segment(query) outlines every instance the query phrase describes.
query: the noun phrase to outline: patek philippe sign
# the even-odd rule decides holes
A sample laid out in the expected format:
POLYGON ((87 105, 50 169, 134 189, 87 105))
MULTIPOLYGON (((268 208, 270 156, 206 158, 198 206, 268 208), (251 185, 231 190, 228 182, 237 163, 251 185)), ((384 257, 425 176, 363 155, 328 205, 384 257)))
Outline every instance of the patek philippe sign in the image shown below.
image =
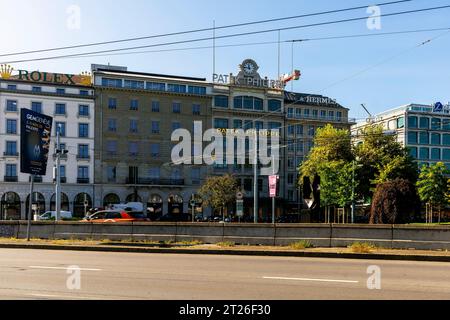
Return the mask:
POLYGON ((213 82, 219 84, 224 84, 237 86, 258 87, 262 88, 283 89, 285 86, 285 82, 281 80, 273 80, 266 77, 262 78, 258 72, 259 67, 254 60, 250 59, 246 59, 239 65, 240 71, 235 77, 233 74, 226 75, 220 74, 213 74, 213 82))
POLYGON ((46 175, 47 164, 50 147, 50 141, 53 118, 27 109, 21 109, 21 134, 20 138, 21 144, 21 153, 20 158, 21 168, 21 172, 36 175, 46 175))

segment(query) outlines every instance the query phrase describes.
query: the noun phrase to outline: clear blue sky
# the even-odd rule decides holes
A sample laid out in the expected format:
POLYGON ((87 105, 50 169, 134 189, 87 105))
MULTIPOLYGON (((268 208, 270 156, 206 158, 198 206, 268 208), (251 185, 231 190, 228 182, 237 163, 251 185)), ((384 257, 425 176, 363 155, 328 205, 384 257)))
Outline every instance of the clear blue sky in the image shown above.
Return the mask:
MULTIPOLYGON (((212 26, 214 19, 217 26, 243 22, 302 14, 369 4, 375 1, 355 0, 343 1, 321 0, 287 0, 283 1, 247 0, 214 1, 210 0, 31 0, 1 0, 0 7, 3 16, 0 20, 1 48, 2 53, 157 34, 212 26), (67 8, 74 4, 81 8, 81 28, 73 30, 67 28, 67 8)), ((359 105, 364 102, 373 114, 410 102, 430 104, 437 101, 450 102, 450 32, 422 47, 411 50, 350 80, 343 80, 360 71, 442 33, 439 32, 339 40, 332 40, 302 43, 295 46, 294 66, 302 71, 302 79, 294 84, 294 91, 323 94, 336 99, 351 110, 351 116, 358 118, 367 116, 359 105)), ((128 66, 128 70, 205 77, 211 80, 212 68, 212 49, 69 59, 14 64, 14 68, 38 69, 44 71, 78 73, 89 69, 91 63, 108 63, 128 66)), ((450 8, 444 10, 381 18, 382 30, 368 30, 365 21, 287 31, 281 33, 281 40, 303 38, 430 28, 450 27, 450 8)), ((216 72, 223 73, 236 72, 238 64, 245 58, 254 58, 260 66, 260 73, 274 79, 277 74, 277 44, 259 45, 217 49, 216 72)), ((365 10, 356 11, 218 31, 217 35, 266 29, 356 17, 368 15, 365 10)), ((416 0, 412 2, 382 7, 382 13, 392 12, 450 4, 450 0, 416 0)), ((277 40, 277 33, 218 40, 217 45, 277 40)), ((127 43, 127 46, 148 44, 211 36, 209 32, 197 34, 127 43)), ((291 71, 291 44, 282 44, 281 71, 286 73, 291 71)), ((125 44, 81 49, 76 51, 85 51, 120 47, 125 44)), ((202 42, 171 47, 209 46, 212 42, 202 42)))

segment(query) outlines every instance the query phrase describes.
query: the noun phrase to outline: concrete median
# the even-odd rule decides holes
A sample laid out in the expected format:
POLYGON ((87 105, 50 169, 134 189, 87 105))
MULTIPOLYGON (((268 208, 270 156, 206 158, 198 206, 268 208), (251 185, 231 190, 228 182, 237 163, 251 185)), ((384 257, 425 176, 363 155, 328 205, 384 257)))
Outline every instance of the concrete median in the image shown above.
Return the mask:
POLYGON ((450 249, 450 226, 438 226, 430 228, 419 227, 415 226, 395 225, 393 228, 393 244, 394 248, 403 249, 413 248, 435 250, 437 249, 446 250, 450 249))
POLYGON ((169 222, 158 222, 152 223, 138 222, 134 222, 132 228, 132 236, 133 240, 138 241, 176 241, 177 224, 169 222))
POLYGON ((206 243, 217 243, 223 241, 224 233, 224 228, 223 224, 217 223, 204 223, 200 224, 190 223, 177 223, 176 242, 187 241, 193 241, 197 240, 206 243))
POLYGON ((330 225, 326 224, 277 224, 276 226, 275 245, 285 246, 296 242, 303 241, 309 241, 315 247, 329 247, 331 242, 331 230, 330 225))
POLYGON ((262 245, 275 245, 275 229, 274 225, 270 224, 257 224, 259 225, 251 224, 224 224, 224 232, 223 241, 228 242, 233 242, 237 244, 262 245))
POLYGON ((356 242, 369 242, 379 247, 390 248, 392 247, 392 236, 393 230, 391 225, 343 225, 333 224, 331 227, 331 247, 346 247, 356 242))

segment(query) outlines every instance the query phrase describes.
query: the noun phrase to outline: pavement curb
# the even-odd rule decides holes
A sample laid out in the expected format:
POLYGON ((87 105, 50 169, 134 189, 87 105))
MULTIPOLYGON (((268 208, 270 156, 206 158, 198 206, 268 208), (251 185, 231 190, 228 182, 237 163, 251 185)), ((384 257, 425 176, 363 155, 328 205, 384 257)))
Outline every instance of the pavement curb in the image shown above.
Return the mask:
POLYGON ((450 262, 450 256, 436 255, 415 255, 381 254, 373 253, 369 254, 351 253, 325 252, 292 251, 253 251, 234 249, 223 249, 219 250, 213 249, 188 249, 166 248, 137 247, 97 245, 99 246, 64 245, 40 244, 0 244, 0 248, 7 249, 29 249, 52 250, 86 251, 99 252, 116 252, 139 253, 167 254, 222 255, 254 256, 295 257, 327 258, 342 259, 387 260, 416 261, 441 262, 450 262))

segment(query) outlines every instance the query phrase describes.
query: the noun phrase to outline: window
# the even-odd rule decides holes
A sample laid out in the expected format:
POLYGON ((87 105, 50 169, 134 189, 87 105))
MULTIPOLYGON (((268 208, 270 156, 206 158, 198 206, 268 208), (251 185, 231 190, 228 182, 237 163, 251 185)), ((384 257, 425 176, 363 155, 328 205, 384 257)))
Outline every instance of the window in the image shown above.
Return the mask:
POLYGON ((274 100, 272 99, 268 101, 268 111, 274 112, 279 111, 280 113, 281 109, 281 101, 279 100, 274 100))
POLYGON ((160 125, 159 121, 152 121, 152 133, 155 134, 159 134, 160 132, 160 125))
POLYGON ((450 149, 443 149, 442 152, 442 160, 449 161, 450 159, 450 149))
POLYGON ((154 167, 149 169, 149 178, 152 179, 159 179, 160 177, 160 168, 156 167, 154 167))
POLYGON ((60 168, 60 177, 62 178, 66 178, 66 167, 65 165, 61 165, 60 168))
POLYGON ((17 112, 17 101, 15 100, 6 100, 6 111, 11 112, 17 112))
POLYGON ((79 135, 77 135, 81 138, 88 138, 89 136, 89 124, 85 123, 79 123, 78 128, 79 129, 78 131, 79 135))
POLYGON ((65 93, 65 89, 63 88, 57 88, 56 91, 56 93, 60 95, 64 95, 65 93))
POLYGON ((297 124, 296 127, 296 134, 300 136, 303 135, 304 130, 303 129, 303 125, 301 125, 297 124))
POLYGON ((89 115, 89 106, 87 105, 79 105, 79 109, 78 113, 80 117, 81 116, 88 117, 89 115))
POLYGON ((37 93, 38 93, 42 92, 42 88, 41 87, 33 86, 32 88, 32 92, 37 93))
POLYGON ((294 158, 290 157, 288 159, 288 168, 289 168, 291 169, 295 167, 294 160, 294 158))
POLYGON ((315 127, 310 125, 308 128, 308 135, 310 136, 314 136, 315 134, 315 127))
POLYGON ((173 113, 177 114, 181 113, 181 103, 177 102, 173 102, 172 106, 173 112, 173 113))
POLYGON ((10 177, 17 177, 17 165, 15 164, 6 164, 6 168, 5 176, 10 177))
POLYGON ((288 110, 287 117, 289 118, 293 118, 294 116, 294 109, 292 108, 288 108, 288 110))
POLYGON ((124 80, 124 86, 125 88, 138 89, 144 89, 144 81, 128 80, 124 80))
POLYGON ((31 107, 32 111, 39 113, 42 113, 42 103, 40 102, 31 102, 31 107))
POLYGON ((160 102, 158 101, 152 101, 152 112, 160 112, 160 102))
POLYGON ((137 156, 138 152, 138 142, 129 142, 129 152, 130 156, 137 156))
POLYGON ((193 103, 192 108, 193 115, 200 115, 201 111, 201 107, 200 104, 194 104, 193 103))
POLYGON ((244 130, 254 129, 253 128, 253 121, 251 120, 244 120, 244 130))
POLYGON ((295 150, 295 145, 294 140, 289 140, 287 141, 288 151, 290 152, 294 152, 295 150))
POLYGON ((89 145, 83 144, 79 144, 78 147, 78 157, 84 159, 88 159, 89 157, 89 145))
POLYGON ((255 129, 260 130, 264 129, 264 123, 261 121, 255 121, 255 129))
POLYGON ((17 85, 14 85, 8 84, 7 87, 8 90, 17 90, 17 85))
POLYGON ((164 91, 166 90, 165 83, 147 82, 146 84, 146 88, 147 90, 160 91, 164 91))
POLYGON ((16 156, 18 155, 17 150, 17 142, 15 141, 6 141, 6 146, 5 155, 8 156, 16 156))
POLYGON ((80 89, 79 94, 83 96, 88 96, 89 95, 89 91, 87 90, 81 90, 80 89))
POLYGON ((411 147, 413 148, 409 148, 409 153, 411 156, 412 157, 415 159, 419 158, 418 157, 417 148, 415 147, 411 147))
POLYGON ((252 191, 253 187, 252 179, 244 179, 244 191, 252 191))
POLYGON ((304 151, 304 141, 302 140, 298 140, 297 143, 297 153, 303 153, 304 151))
POLYGON ((321 119, 325 119, 326 117, 326 111, 325 110, 321 110, 320 113, 320 117, 321 119))
POLYGON ((116 132, 117 130, 117 120, 115 119, 109 119, 108 122, 108 131, 112 132, 116 132))
POLYGON ((108 108, 111 109, 116 109, 117 107, 117 99, 115 98, 109 98, 108 101, 108 108))
POLYGON ((57 130, 54 132, 59 132, 59 133, 61 137, 65 137, 66 135, 66 123, 64 122, 56 122, 55 130, 57 130))
POLYGON ((418 128, 418 118, 415 116, 409 116, 408 119, 408 127, 411 128, 418 128))
POLYGON ((273 130, 280 129, 282 125, 280 124, 282 123, 276 122, 268 122, 268 128, 269 130, 273 130))
POLYGON ((328 115, 330 120, 334 120, 334 111, 329 111, 328 115))
POLYGON ((295 133, 295 126, 293 125, 289 125, 288 128, 288 135, 293 136, 295 133))
POLYGON ((443 119, 442 122, 442 130, 446 131, 450 131, 450 119, 443 119))
POLYGON ((263 100, 258 98, 254 98, 254 109, 260 111, 264 110, 263 109, 263 100))
POLYGON ((450 134, 443 134, 442 137, 442 144, 446 146, 450 146, 450 134))
POLYGON ((234 98, 234 108, 237 109, 241 109, 243 108, 249 110, 259 110, 259 111, 263 110, 263 100, 255 97, 245 96, 239 96, 234 98))
POLYGON ((287 181, 288 179, 288 184, 291 185, 294 183, 294 174, 290 173, 289 175, 288 173, 288 177, 287 181))
POLYGON ((117 141, 107 141, 107 151, 110 155, 111 154, 115 155, 117 152, 117 141))
POLYGON ((180 122, 173 122, 172 125, 172 131, 174 131, 181 128, 181 126, 180 122))
POLYGON ((152 143, 154 144, 151 144, 151 156, 154 157, 159 157, 160 155, 160 144, 156 143, 152 143))
POLYGON ((310 112, 310 110, 308 109, 304 109, 304 116, 305 118, 309 118, 310 112))
POLYGON ((131 119, 130 122, 130 132, 133 133, 137 133, 138 131, 138 120, 134 119, 131 119))
POLYGON ((114 166, 108 166, 107 169, 107 178, 108 182, 116 182, 116 167, 114 166))
POLYGON ((130 110, 136 111, 138 110, 139 102, 137 99, 131 99, 130 102, 130 110))
POLYGON ((186 93, 186 87, 185 85, 173 84, 167 84, 167 90, 168 92, 181 93, 186 93))
POLYGON ((405 118, 403 117, 401 117, 397 119, 397 128, 400 129, 405 127, 405 118))
POLYGON ((228 128, 228 119, 225 119, 218 118, 214 119, 214 128, 226 128, 224 129, 228 128))
POLYGON ((299 119, 300 117, 301 119, 301 114, 302 110, 300 109, 295 109, 295 118, 299 119))
POLYGON ((191 170, 191 174, 192 184, 197 185, 201 184, 200 183, 200 168, 192 168, 191 170))
POLYGON ((89 167, 85 166, 78 166, 78 178, 81 179, 89 179, 89 167))
POLYGON ((429 148, 419 148, 419 159, 424 160, 430 159, 429 158, 429 148))
POLYGON ((431 133, 431 144, 436 145, 440 145, 441 143, 441 135, 437 133, 431 133))
POLYGON ((229 103, 228 101, 228 97, 223 95, 219 95, 214 97, 214 105, 215 107, 228 108, 229 103))
POLYGON ((431 123, 431 130, 441 130, 441 119, 439 118, 432 118, 431 123))
POLYGON ((7 129, 6 133, 9 134, 17 134, 17 120, 13 119, 7 119, 6 122, 7 129))
POLYGON ((66 105, 61 103, 57 103, 56 105, 55 103, 55 115, 66 115, 66 105))
POLYGON ((121 88, 122 86, 122 80, 120 79, 102 78, 102 86, 109 87, 114 87, 121 88))
POLYGON ((234 120, 233 121, 233 129, 241 129, 243 128, 242 124, 242 120, 236 119, 234 120))
POLYGON ((342 112, 338 111, 337 114, 336 118, 337 118, 338 121, 341 121, 342 119, 342 112))
POLYGON ((417 144, 418 142, 418 134, 419 133, 415 132, 410 131, 409 133, 408 131, 408 144, 417 144))
POLYGON ((419 135, 419 144, 428 145, 429 143, 429 134, 426 132, 420 132, 419 135))
POLYGON ((425 117, 420 117, 419 120, 419 128, 422 129, 429 129, 429 118, 425 117))
POLYGON ((431 151, 431 160, 440 160, 440 149, 438 148, 432 148, 431 151))
POLYGON ((202 95, 206 95, 206 87, 192 86, 188 86, 188 93, 193 94, 202 95))

